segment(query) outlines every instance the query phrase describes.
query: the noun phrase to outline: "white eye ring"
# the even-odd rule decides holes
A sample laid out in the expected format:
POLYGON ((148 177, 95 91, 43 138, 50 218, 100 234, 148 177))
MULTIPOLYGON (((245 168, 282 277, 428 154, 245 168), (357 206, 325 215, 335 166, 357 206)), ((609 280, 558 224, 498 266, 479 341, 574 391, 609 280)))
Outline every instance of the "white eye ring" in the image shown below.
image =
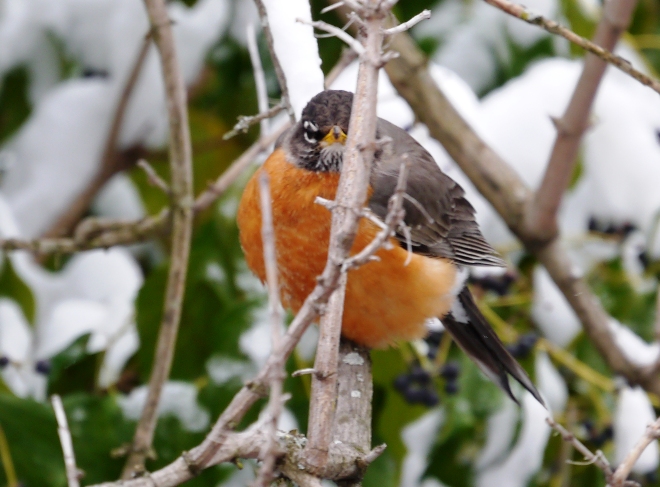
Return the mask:
POLYGON ((318 131, 318 125, 313 122, 309 121, 305 121, 303 124, 304 129, 309 130, 314 132, 318 131))
POLYGON ((316 144, 318 141, 316 139, 308 137, 308 133, 306 130, 303 134, 306 141, 310 144, 316 144))

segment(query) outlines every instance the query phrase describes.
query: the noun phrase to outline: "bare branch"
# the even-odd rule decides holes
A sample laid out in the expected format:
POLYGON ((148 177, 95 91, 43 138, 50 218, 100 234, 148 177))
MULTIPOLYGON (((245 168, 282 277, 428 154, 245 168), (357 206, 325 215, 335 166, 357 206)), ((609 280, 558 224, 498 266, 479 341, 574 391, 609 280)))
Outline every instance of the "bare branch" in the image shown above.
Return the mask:
MULTIPOLYGON (((241 133, 247 132, 248 129, 254 124, 265 121, 281 112, 285 107, 284 103, 281 102, 265 111, 253 116, 240 116, 238 123, 236 123, 232 130, 223 135, 223 140, 227 140, 241 133)), ((265 132, 262 124, 262 134, 267 134, 267 129, 265 132)))
POLYGON ((385 30, 384 33, 385 36, 390 36, 398 34, 406 31, 410 29, 422 21, 431 18, 431 10, 423 10, 422 12, 413 17, 409 20, 394 27, 385 30))
POLYGON ((612 477, 608 481, 611 487, 622 487, 624 484, 634 465, 648 446, 654 441, 658 440, 660 437, 660 417, 652 424, 647 426, 645 433, 639 441, 628 454, 624 460, 616 469, 612 477))
POLYGON ((329 33, 343 41, 360 56, 365 53, 365 49, 360 42, 341 29, 335 26, 322 21, 317 21, 309 22, 303 19, 295 19, 299 22, 308 25, 310 25, 315 28, 329 33))
MULTIPOLYGON (((259 181, 262 223, 262 237, 268 294, 268 306, 272 339, 272 350, 278 349, 281 341, 280 334, 284 325, 279 296, 278 275, 271 198, 268 176, 264 171, 260 176, 259 181)), ((285 377, 284 364, 283 360, 278 364, 274 364, 270 380, 270 398, 266 412, 267 416, 267 439, 263 446, 262 455, 263 462, 257 479, 254 485, 258 487, 267 487, 273 481, 278 445, 276 435, 278 423, 282 408, 282 397, 283 381, 285 377)))
POLYGON ((172 194, 171 189, 167 183, 160 177, 152 166, 144 159, 140 159, 137 163, 137 167, 143 170, 146 174, 149 184, 160 189, 164 193, 170 197, 172 194))
POLYGON ((523 6, 511 3, 505 0, 483 0, 491 5, 530 24, 538 26, 549 32, 560 36, 590 52, 629 75, 641 83, 660 93, 660 82, 633 68, 630 62, 623 58, 611 52, 576 34, 569 29, 554 21, 550 20, 526 10, 523 6))
POLYGON ((427 125, 432 136, 441 142, 448 152, 479 190, 494 207, 513 232, 546 268, 582 322, 585 331, 608 364, 614 371, 626 377, 628 381, 656 394, 660 394, 660 376, 633 364, 618 346, 609 328, 609 317, 587 285, 579 276, 567 253, 557 239, 542 244, 523 222, 526 207, 533 195, 514 171, 475 134, 439 89, 426 68, 426 59, 406 33, 392 37, 391 47, 400 53, 400 57, 387 64, 386 70, 395 88, 409 103, 420 120, 427 125))
POLYGON ((274 42, 267 14, 266 8, 262 0, 254 0, 259 13, 261 24, 271 57, 276 75, 280 86, 282 102, 285 106, 291 122, 295 122, 295 114, 291 105, 287 83, 285 75, 276 53, 274 46, 274 42))
MULTIPOLYGON (((258 106, 259 113, 263 113, 268 111, 268 97, 265 76, 259 52, 255 28, 251 21, 247 27, 247 45, 253 69, 258 106)), ((269 131, 269 124, 267 119, 260 120, 260 135, 265 136, 269 131)))
MULTIPOLYGON (((568 187, 577 159, 577 155, 582 137, 588 126, 593 102, 607 65, 604 60, 588 52, 585 57, 583 70, 567 108, 561 119, 556 121, 557 135, 542 182, 526 214, 527 224, 534 234, 543 239, 551 239, 558 234, 557 213, 563 195, 568 187)), ((621 34, 628 28, 637 0, 612 0, 604 4, 604 12, 594 37, 594 43, 609 51, 613 50, 621 34)))
POLYGON ((549 416, 546 420, 547 424, 554 429, 561 435, 563 440, 571 444, 577 451, 581 453, 588 462, 595 465, 603 471, 608 480, 612 475, 612 471, 610 466, 602 452, 598 451, 595 455, 571 433, 551 418, 549 416))
POLYGON ((160 53, 169 115, 171 185, 172 195, 172 227, 170 267, 164 301, 164 308, 151 375, 146 403, 137 426, 131 452, 122 474, 122 478, 129 478, 144 472, 144 463, 152 442, 157 420, 157 410, 163 386, 170 372, 181 313, 190 248, 193 212, 192 177, 192 154, 187 112, 186 90, 177 58, 171 24, 164 0, 144 0, 152 28, 152 35, 160 53))
POLYGON ((58 426, 58 433, 63 453, 68 487, 79 487, 79 482, 80 472, 77 467, 73 448, 73 444, 66 416, 60 396, 55 394, 51 396, 51 402, 55 415, 58 426))

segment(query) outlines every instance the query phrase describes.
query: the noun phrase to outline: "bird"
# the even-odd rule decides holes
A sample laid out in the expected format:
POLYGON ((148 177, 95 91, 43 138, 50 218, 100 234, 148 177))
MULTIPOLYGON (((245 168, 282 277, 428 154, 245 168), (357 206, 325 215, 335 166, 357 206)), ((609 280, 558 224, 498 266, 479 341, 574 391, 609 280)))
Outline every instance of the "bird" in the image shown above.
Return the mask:
MULTIPOLYGON (((510 375, 544 405, 541 396, 524 370, 507 350, 478 308, 467 286, 469 266, 505 266, 504 262, 482 235, 475 218, 475 210, 465 197, 464 190, 440 169, 430 154, 404 130, 379 117, 376 130, 377 139, 390 140, 375 152, 365 205, 380 219, 385 219, 390 198, 395 190, 404 154, 410 160, 404 202, 406 232, 398 230, 391 240, 393 244, 376 252, 377 259, 348 272, 342 324, 342 336, 368 348, 382 348, 426 336, 426 320, 439 318, 456 343, 494 383, 517 403, 509 383, 510 375)), ((296 313, 314 288, 327 260, 332 214, 316 202, 317 197, 334 200, 341 172, 353 98, 352 92, 327 89, 314 96, 304 108, 300 120, 278 138, 274 150, 248 182, 241 197, 237 213, 240 242, 249 268, 264 282, 266 277, 261 230, 262 226, 258 178, 264 171, 269 178, 280 297, 283 305, 296 313)), ((361 218, 350 253, 354 255, 370 243, 381 229, 370 219, 361 218)))

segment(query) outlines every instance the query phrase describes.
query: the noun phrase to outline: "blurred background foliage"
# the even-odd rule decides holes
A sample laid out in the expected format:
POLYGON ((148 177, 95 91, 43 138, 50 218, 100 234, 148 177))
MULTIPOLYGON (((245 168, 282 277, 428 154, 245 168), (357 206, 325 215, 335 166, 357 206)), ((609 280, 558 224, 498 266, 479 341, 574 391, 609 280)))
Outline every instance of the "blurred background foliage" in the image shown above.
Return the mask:
MULTIPOLYGON (((442 412, 442 427, 432 441, 424 476, 454 487, 474 486, 474 463, 486 437, 486 422, 507 400, 458 349, 439 336, 422 347, 403 344, 398 348, 374 352, 374 444, 387 442, 388 448, 367 473, 364 486, 399 486, 408 448, 401 435, 405 427, 434 409, 442 412), (427 391, 411 393, 411 386, 427 391)), ((210 209, 196 219, 181 327, 171 378, 195 385, 199 406, 215 419, 241 385, 241 377, 218 382, 209 373, 209 361, 220 356, 228 365, 257 370, 239 346, 240 336, 249 329, 263 303, 263 292, 244 284, 247 273, 238 241, 234 213, 241 184, 237 184, 210 209)), ((103 391, 95 385, 101 356, 85 352, 86 337, 82 337, 42 367, 42 373, 48 377, 48 394, 62 394, 84 485, 118 478, 124 460, 112 453, 131 441, 136 420, 124 416, 117 400, 148 380, 160 320, 167 267, 166 259, 143 258, 140 263, 146 276, 135 306, 141 347, 125 367, 117 384, 103 391)), ((209 51, 202 73, 190 90, 189 110, 194 154, 195 192, 199 193, 231 164, 258 136, 257 126, 229 141, 222 140, 222 135, 231 129, 238 116, 258 112, 252 66, 245 46, 227 34, 209 51)), ((15 396, 0 382, 0 486, 65 486, 66 482, 54 417, 49 404, 15 396)), ((589 447, 611 453, 611 431, 614 389, 604 390, 600 381, 590 381, 590 373, 604 375, 612 385, 611 373, 588 340, 581 334, 567 349, 583 366, 578 372, 571 362, 550 355, 569 387, 570 395, 565 419, 589 447)), ((515 348, 526 335, 528 346, 517 355, 533 376, 534 355, 544 342, 528 339, 534 328, 530 315, 533 261, 523 258, 518 277, 505 295, 476 289, 502 339, 515 348)), ((640 294, 630 284, 618 259, 598 265, 587 278, 608 311, 648 341, 654 337, 655 290, 640 294)), ((565 456, 579 460, 558 437, 551 437, 542 467, 529 483, 534 486, 603 485, 603 477, 595 467, 563 464, 565 456)), ((29 74, 22 66, 7 72, 0 83, 0 143, 9 139, 30 115, 29 74)), ((159 421, 154 443, 155 459, 147 467, 153 470, 165 465, 202 440, 206 430, 191 431, 174 415, 164 415, 159 421)), ((655 0, 640 0, 629 35, 653 70, 660 73, 660 4, 655 0)), ((546 36, 529 48, 509 43, 507 57, 499 56, 496 80, 478 94, 482 96, 522 73, 531 62, 555 54, 554 40, 546 36)), ((6 259, 0 275, 0 294, 18 301, 30 321, 35 313, 31 293, 6 259)), ((286 388, 293 396, 287 405, 300 428, 306 429, 309 384, 304 377, 287 380, 286 388)), ((233 485, 245 485, 250 477, 237 475, 235 466, 223 466, 206 470, 186 486, 217 486, 228 480, 233 485)), ((561 0, 561 19, 579 34, 590 37, 595 25, 574 0, 561 0)), ((149 214, 154 214, 167 204, 166 196, 148 183, 142 170, 129 171, 149 214)), ((438 9, 444 1, 410 0, 400 2, 394 9, 400 19, 408 19, 425 8, 438 9)), ((332 37, 318 40, 326 73, 341 54, 342 44, 332 37)), ((61 49, 61 78, 94 76, 61 49)), ((270 97, 276 101, 279 92, 264 42, 260 39, 270 97)), ((163 151, 151 151, 146 157, 161 176, 168 178, 167 153, 163 151)), ((437 37, 419 36, 419 44, 431 56, 444 42, 437 37)), ((313 17, 340 23, 334 13, 319 14, 326 2, 313 0, 313 17)), ((310 359, 297 355, 286 364, 289 371, 311 365, 310 359)), ((56 255, 48 265, 59 270, 68 258, 56 255)), ((654 472, 639 480, 650 486, 660 485, 654 472)), ((167 250, 167 238, 156 244, 161 254, 167 250)), ((254 421, 258 407, 243 422, 254 421)), ((248 461, 243 468, 248 472, 255 467, 248 461)), ((650 274, 657 274, 657 267, 650 266, 650 274)))

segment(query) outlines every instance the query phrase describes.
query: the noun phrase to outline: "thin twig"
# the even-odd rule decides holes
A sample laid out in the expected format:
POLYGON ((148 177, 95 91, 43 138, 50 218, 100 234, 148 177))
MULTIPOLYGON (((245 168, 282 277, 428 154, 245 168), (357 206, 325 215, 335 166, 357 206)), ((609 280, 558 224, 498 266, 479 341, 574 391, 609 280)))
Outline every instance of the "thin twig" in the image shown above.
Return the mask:
POLYGON ((172 201, 172 227, 170 264, 164 300, 164 307, 151 374, 146 402, 136 429, 131 452, 122 474, 124 479, 143 473, 146 458, 150 449, 157 421, 157 411, 162 389, 170 373, 178 330, 183 300, 192 232, 193 207, 192 178, 192 152, 188 123, 186 90, 178 62, 170 19, 164 0, 144 0, 152 28, 152 35, 160 53, 169 117, 169 141, 172 201))
POLYGON ((290 99, 286 78, 283 70, 275 50, 273 38, 265 5, 263 0, 254 0, 258 11, 264 35, 266 40, 273 64, 274 69, 280 86, 282 103, 283 103, 289 116, 291 122, 295 123, 295 114, 290 99))
POLYGON ((577 451, 583 455, 586 460, 595 465, 603 471, 608 479, 612 476, 612 470, 605 457, 601 454, 594 454, 571 433, 551 418, 546 418, 546 423, 560 434, 563 440, 571 444, 577 451))
MULTIPOLYGON (((259 178, 260 197, 262 221, 262 237, 268 294, 268 310, 271 327, 272 350, 279 349, 281 339, 280 334, 284 324, 283 315, 280 304, 275 239, 272 210, 272 204, 267 172, 262 172, 259 178)), ((284 367, 284 361, 274 365, 270 379, 270 397, 266 412, 267 418, 267 439, 263 446, 262 453, 262 465, 254 485, 258 487, 266 487, 270 484, 274 477, 275 464, 277 459, 277 448, 278 444, 276 436, 278 422, 281 414, 283 381, 285 376, 284 367)))
MULTIPOLYGON (((248 128, 257 123, 263 122, 281 112, 285 107, 282 101, 269 109, 253 116, 240 116, 238 121, 235 125, 232 130, 223 135, 223 140, 227 140, 241 133, 247 132, 248 128)), ((265 132, 262 125, 262 134, 267 133, 267 129, 265 132)))
POLYGON ((295 19, 299 22, 329 33, 335 36, 344 42, 360 56, 364 54, 365 50, 364 46, 358 41, 340 28, 322 21, 314 21, 310 22, 303 19, 295 19))
MULTIPOLYGON (((607 66, 605 61, 591 53, 586 54, 583 69, 570 101, 561 119, 556 121, 557 135, 543 179, 526 214, 527 224, 534 233, 543 239, 549 240, 558 234, 557 214, 563 195, 567 189, 574 171, 581 140, 585 131, 588 127, 592 106, 599 86, 607 66)), ((621 34, 628 28, 637 0, 612 0, 604 4, 604 11, 593 40, 595 44, 609 51, 613 50, 621 34)))
POLYGON ((68 487, 80 487, 79 479, 80 473, 77 467, 73 448, 73 444, 66 416, 60 396, 56 394, 51 396, 51 402, 55 415, 58 426, 58 433, 63 453, 68 487))
MULTIPOLYGON (((258 106, 259 113, 263 113, 268 111, 268 95, 266 85, 266 81, 262 63, 258 47, 256 32, 253 23, 249 22, 247 28, 247 45, 253 69, 258 106)), ((260 121, 260 136, 264 136, 268 134, 269 130, 269 121, 265 118, 260 121)))
POLYGON ((171 197, 171 189, 167 183, 159 176, 154 168, 145 159, 141 159, 137 162, 137 166, 144 171, 147 177, 149 184, 160 189, 164 193, 170 197, 171 197))
POLYGON ((396 26, 385 30, 384 33, 385 36, 390 36, 398 34, 406 31, 410 29, 422 21, 431 18, 431 10, 423 10, 422 12, 416 15, 409 20, 400 24, 396 26))
POLYGON ((65 213, 61 215, 43 236, 44 238, 57 237, 69 234, 75 225, 83 215, 98 192, 112 176, 129 166, 137 160, 135 152, 139 155, 141 151, 135 148, 122 153, 118 151, 117 145, 126 112, 134 89, 137 83, 151 45, 152 36, 150 32, 145 37, 118 100, 99 164, 97 172, 87 186, 73 201, 65 213))
POLYGON ((654 441, 658 440, 660 437, 660 417, 655 422, 647 426, 646 430, 643 436, 628 454, 624 460, 616 469, 609 482, 611 487, 622 487, 634 465, 647 447, 654 441))
POLYGON ((491 5, 530 24, 538 26, 549 32, 560 36, 590 52, 629 75, 641 83, 660 93, 660 82, 633 68, 630 62, 623 58, 611 52, 576 34, 572 31, 556 22, 545 18, 526 9, 520 5, 511 3, 505 0, 483 0, 491 5))

